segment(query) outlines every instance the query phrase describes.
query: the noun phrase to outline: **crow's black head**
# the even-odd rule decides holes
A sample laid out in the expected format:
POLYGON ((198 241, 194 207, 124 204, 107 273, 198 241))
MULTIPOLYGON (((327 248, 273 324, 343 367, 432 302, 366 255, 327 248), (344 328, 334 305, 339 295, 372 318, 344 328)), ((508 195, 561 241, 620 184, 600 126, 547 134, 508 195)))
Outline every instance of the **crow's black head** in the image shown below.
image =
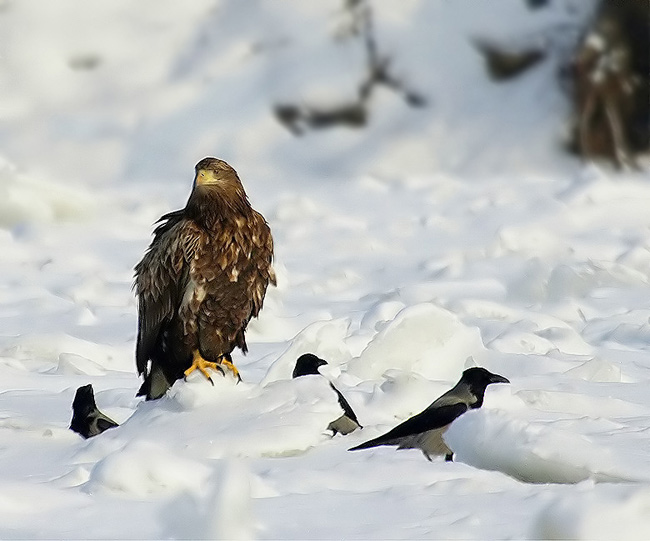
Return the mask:
POLYGON ((313 354, 308 353, 300 356, 297 360, 292 376, 294 378, 307 375, 319 374, 318 368, 323 365, 327 364, 327 362, 313 354))
POLYGON ((511 383, 508 379, 502 376, 492 373, 481 367, 473 367, 464 371, 459 383, 464 383, 469 386, 471 392, 479 398, 479 402, 481 403, 487 386, 493 383, 511 383))
POLYGON ((72 408, 75 413, 81 415, 85 415, 96 408, 92 384, 88 384, 78 388, 75 395, 72 408))

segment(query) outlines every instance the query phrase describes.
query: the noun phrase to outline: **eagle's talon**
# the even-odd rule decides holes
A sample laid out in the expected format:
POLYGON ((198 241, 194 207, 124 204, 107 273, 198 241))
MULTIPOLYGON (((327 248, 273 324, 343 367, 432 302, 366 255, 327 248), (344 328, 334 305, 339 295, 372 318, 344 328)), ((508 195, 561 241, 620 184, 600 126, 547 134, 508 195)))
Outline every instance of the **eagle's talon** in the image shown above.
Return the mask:
POLYGON ((207 368, 211 368, 214 370, 218 370, 224 375, 224 371, 217 363, 205 360, 197 349, 193 354, 193 360, 192 364, 188 369, 184 371, 184 378, 186 382, 188 377, 193 371, 197 370, 202 373, 207 380, 214 386, 214 383, 210 375, 207 370, 207 368))
POLYGON ((241 376, 238 369, 234 365, 231 359, 230 355, 223 355, 220 362, 222 370, 223 372, 223 366, 227 367, 233 374, 237 379, 237 383, 241 382, 242 380, 241 376))

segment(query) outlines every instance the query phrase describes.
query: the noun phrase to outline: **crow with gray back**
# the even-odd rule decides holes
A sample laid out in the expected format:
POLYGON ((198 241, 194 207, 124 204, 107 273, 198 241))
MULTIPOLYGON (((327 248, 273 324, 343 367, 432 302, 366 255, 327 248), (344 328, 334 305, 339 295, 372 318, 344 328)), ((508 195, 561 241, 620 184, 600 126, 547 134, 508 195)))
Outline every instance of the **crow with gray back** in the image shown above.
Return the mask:
POLYGON ((449 462, 453 459, 453 452, 446 444, 443 438, 444 433, 453 421, 470 409, 476 409, 482 406, 486 387, 493 383, 510 383, 505 377, 492 373, 483 368, 476 367, 465 370, 459 382, 450 390, 441 396, 420 413, 408 419, 385 434, 354 447, 348 450, 358 450, 387 445, 395 445, 398 449, 413 448, 419 448, 429 461, 434 456, 444 455, 449 462))

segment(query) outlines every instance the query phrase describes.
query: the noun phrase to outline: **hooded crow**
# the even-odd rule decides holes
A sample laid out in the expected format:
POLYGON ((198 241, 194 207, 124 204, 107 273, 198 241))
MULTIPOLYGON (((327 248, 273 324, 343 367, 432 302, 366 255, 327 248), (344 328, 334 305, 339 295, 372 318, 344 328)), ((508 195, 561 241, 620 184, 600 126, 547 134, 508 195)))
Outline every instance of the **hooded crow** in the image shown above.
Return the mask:
POLYGON ((413 448, 419 448, 430 461, 434 455, 445 455, 447 461, 453 460, 453 452, 446 444, 442 436, 452 422, 461 415, 470 409, 476 409, 482 406, 486 387, 493 383, 509 383, 509 380, 502 376, 494 374, 483 368, 475 367, 465 370, 459 382, 451 389, 437 399, 422 412, 408 419, 385 434, 354 447, 348 450, 357 450, 386 445, 396 445, 398 449, 413 448))
POLYGON ((72 405, 73 415, 71 422, 70 429, 79 434, 86 439, 99 434, 109 429, 120 425, 99 411, 95 402, 92 384, 88 384, 77 389, 75 397, 72 405))
MULTIPOLYGON (((328 429, 333 431, 334 434, 339 433, 346 435, 352 432, 358 428, 362 428, 354 412, 349 404, 340 392, 330 382, 330 386, 337 395, 339 404, 344 412, 342 416, 333 421, 328 425, 328 429)), ((307 353, 298 358, 292 376, 294 378, 307 375, 320 375, 319 367, 328 364, 326 361, 311 353, 307 353)))

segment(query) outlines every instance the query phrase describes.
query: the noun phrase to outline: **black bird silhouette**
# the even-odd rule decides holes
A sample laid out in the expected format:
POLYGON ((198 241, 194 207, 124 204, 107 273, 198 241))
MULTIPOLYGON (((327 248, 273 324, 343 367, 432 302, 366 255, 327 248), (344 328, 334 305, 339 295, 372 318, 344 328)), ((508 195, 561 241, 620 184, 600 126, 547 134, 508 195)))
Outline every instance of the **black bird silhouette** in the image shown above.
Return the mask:
POLYGON ((502 376, 494 374, 483 368, 476 367, 465 370, 459 382, 451 389, 437 399, 422 412, 408 419, 385 434, 350 449, 351 451, 386 445, 396 445, 398 449, 413 448, 419 448, 429 460, 435 455, 444 455, 448 461, 453 460, 453 452, 446 444, 442 436, 452 422, 461 415, 470 409, 476 409, 482 406, 486 387, 493 383, 509 383, 509 380, 502 376))
MULTIPOLYGON (((345 414, 333 421, 328 425, 328 429, 333 431, 334 434, 339 433, 346 435, 352 432, 358 428, 362 428, 358 420, 356 415, 347 401, 344 397, 334 386, 330 381, 330 386, 337 395, 339 404, 345 414)), ((313 354, 308 353, 298 357, 292 376, 294 378, 307 375, 320 375, 319 367, 328 364, 325 360, 320 358, 313 354)))
POLYGON ((77 389, 75 397, 72 405, 73 415, 71 422, 70 429, 80 434, 82 437, 87 438, 97 435, 108 429, 113 428, 120 425, 99 411, 95 402, 93 388, 90 383, 77 389))

